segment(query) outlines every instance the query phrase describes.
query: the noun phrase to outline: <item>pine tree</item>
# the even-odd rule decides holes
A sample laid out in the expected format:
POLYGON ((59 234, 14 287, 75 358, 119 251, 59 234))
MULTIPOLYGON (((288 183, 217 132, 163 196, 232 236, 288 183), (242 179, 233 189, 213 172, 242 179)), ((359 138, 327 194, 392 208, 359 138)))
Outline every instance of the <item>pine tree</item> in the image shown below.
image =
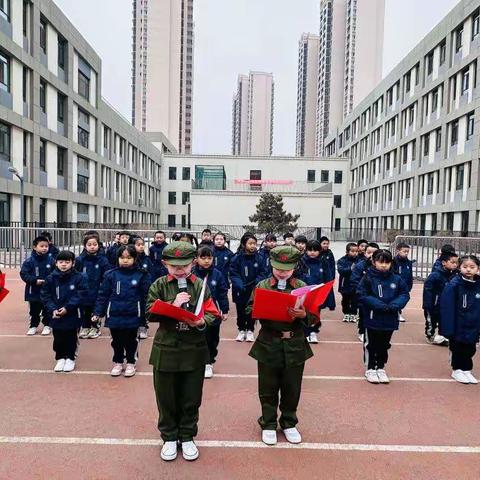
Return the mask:
POLYGON ((256 213, 248 218, 258 226, 254 227, 246 227, 254 230, 259 233, 269 233, 282 234, 288 231, 295 231, 297 228, 297 221, 300 217, 300 215, 292 215, 284 210, 283 196, 279 194, 275 195, 271 193, 262 194, 256 207, 256 213))

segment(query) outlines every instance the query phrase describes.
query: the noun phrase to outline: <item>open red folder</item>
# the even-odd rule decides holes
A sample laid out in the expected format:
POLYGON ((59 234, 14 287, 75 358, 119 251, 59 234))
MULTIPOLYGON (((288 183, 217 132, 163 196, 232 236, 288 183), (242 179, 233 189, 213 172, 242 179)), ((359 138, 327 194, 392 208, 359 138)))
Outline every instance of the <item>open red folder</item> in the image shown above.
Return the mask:
POLYGON ((0 273, 0 288, 3 288, 5 286, 6 274, 4 273, 0 273))
POLYGON ((5 288, 1 288, 0 291, 0 304, 4 299, 9 293, 9 290, 8 290, 5 288))
POLYGON ((197 316, 194 313, 160 300, 156 300, 150 309, 150 313, 168 317, 180 322, 194 322, 200 320, 203 316, 203 308, 197 316))

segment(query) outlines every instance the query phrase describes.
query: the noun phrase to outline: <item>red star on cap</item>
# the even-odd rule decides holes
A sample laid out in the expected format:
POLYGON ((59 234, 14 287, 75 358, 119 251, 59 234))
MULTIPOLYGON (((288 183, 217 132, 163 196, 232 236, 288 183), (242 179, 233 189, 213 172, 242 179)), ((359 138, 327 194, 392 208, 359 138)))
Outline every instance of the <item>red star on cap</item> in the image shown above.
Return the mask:
POLYGON ((175 252, 175 256, 177 257, 181 256, 181 254, 180 250, 177 249, 175 252))
POLYGON ((284 261, 284 262, 288 261, 289 257, 288 256, 284 254, 285 255, 282 255, 279 257, 280 261, 284 261))

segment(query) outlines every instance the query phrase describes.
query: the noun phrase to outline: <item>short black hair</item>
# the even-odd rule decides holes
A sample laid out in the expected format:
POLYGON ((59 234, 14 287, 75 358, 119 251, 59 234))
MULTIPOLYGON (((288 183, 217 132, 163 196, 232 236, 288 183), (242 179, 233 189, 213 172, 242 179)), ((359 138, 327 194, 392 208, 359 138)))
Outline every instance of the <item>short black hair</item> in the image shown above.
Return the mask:
POLYGON ((311 240, 307 242, 306 246, 306 250, 309 251, 316 251, 320 252, 322 250, 320 242, 317 240, 311 240))
POLYGON ((358 247, 357 243, 351 242, 349 243, 347 243, 346 248, 346 252, 348 253, 352 247, 358 247))
POLYGON ((162 234, 165 238, 166 236, 166 235, 164 231, 160 230, 159 230, 155 232, 154 235, 154 236, 158 234, 162 234))
POLYGON ((93 235, 99 237, 99 232, 95 230, 87 230, 84 234, 84 236, 88 236, 93 235))
POLYGON ((302 235, 298 235, 294 240, 295 240, 295 243, 305 243, 305 245, 308 241, 306 237, 307 236, 302 235))
POLYGON ((459 265, 460 265, 464 262, 470 260, 474 262, 479 268, 480 266, 480 260, 477 256, 470 254, 468 255, 463 256, 460 258, 459 265))
POLYGON ((49 243, 49 241, 47 237, 45 236, 39 235, 41 236, 37 236, 33 241, 33 245, 34 247, 38 245, 38 243, 42 242, 46 242, 49 243))
POLYGON ((132 243, 135 245, 139 240, 143 242, 145 245, 145 242, 143 238, 139 236, 136 236, 132 238, 132 243))
POLYGON ((397 251, 404 248, 409 248, 410 250, 410 245, 408 245, 408 244, 404 242, 400 242, 396 247, 396 249, 397 251))
POLYGON ((96 240, 98 245, 100 245, 100 244, 99 240, 98 235, 92 234, 88 234, 90 235, 85 235, 83 239, 83 244, 85 247, 89 240, 95 239, 96 240))
POLYGON ((320 243, 324 241, 326 241, 330 242, 329 238, 325 236, 322 236, 319 241, 320 241, 320 243))
POLYGON ((56 262, 60 261, 61 260, 66 261, 70 261, 75 262, 75 254, 72 252, 67 250, 63 250, 59 252, 56 258, 56 262))
POLYGON ((209 228, 205 228, 202 232, 202 234, 205 233, 210 233, 210 234, 212 233, 210 229, 209 228))
POLYGON ((381 262, 388 263, 392 263, 393 261, 393 257, 390 251, 389 251, 385 249, 379 249, 373 254, 372 258, 372 262, 380 261, 381 262))
POLYGON ((288 232, 283 235, 283 239, 286 240, 288 238, 294 238, 294 237, 293 233, 289 232, 288 232))
POLYGON ((221 232, 217 232, 214 236, 214 241, 218 235, 219 236, 223 237, 223 238, 225 241, 226 243, 227 239, 225 234, 221 232))
POLYGON ((456 251, 454 246, 450 244, 446 244, 441 247, 441 254, 450 253, 455 253, 456 251))
POLYGON ((457 258, 459 257, 457 253, 453 252, 445 252, 447 253, 443 253, 439 258, 439 259, 441 262, 450 260, 452 258, 457 258))
POLYGON ((368 247, 375 248, 378 250, 381 248, 379 247, 378 243, 373 242, 369 242, 367 246, 368 249, 368 247))
POLYGON ((366 243, 364 244, 369 244, 370 242, 368 240, 364 239, 361 239, 357 241, 357 246, 361 246, 359 245, 366 243))
POLYGON ((126 235, 130 237, 131 236, 130 232, 126 231, 121 231, 117 233, 119 234, 117 235, 121 236, 126 235))
POLYGON ((209 258, 213 257, 213 252, 211 247, 207 246, 200 246, 197 251, 197 256, 200 257, 209 257, 209 258))
POLYGON ((121 245, 117 252, 117 258, 120 258, 125 251, 127 251, 130 256, 134 259, 136 259, 138 255, 136 250, 134 246, 130 244, 126 245, 121 245))
POLYGON ((274 234, 270 233, 266 235, 264 241, 275 241, 275 242, 277 241, 277 237, 274 234))
POLYGON ((40 236, 46 237, 49 242, 53 241, 52 240, 52 236, 50 232, 46 231, 42 231, 41 233, 40 231, 40 236))

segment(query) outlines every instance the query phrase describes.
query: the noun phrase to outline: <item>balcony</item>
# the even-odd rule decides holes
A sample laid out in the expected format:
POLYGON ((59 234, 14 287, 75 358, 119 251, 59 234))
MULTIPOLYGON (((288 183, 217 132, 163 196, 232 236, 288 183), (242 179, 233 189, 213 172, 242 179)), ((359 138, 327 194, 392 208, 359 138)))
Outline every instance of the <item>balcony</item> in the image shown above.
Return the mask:
POLYGON ((196 179, 192 180, 192 191, 222 191, 226 192, 263 193, 290 193, 292 194, 327 193, 332 193, 332 183, 307 182, 288 180, 245 180, 241 179, 233 180, 227 180, 223 178, 211 179, 206 178, 202 179, 196 179))

